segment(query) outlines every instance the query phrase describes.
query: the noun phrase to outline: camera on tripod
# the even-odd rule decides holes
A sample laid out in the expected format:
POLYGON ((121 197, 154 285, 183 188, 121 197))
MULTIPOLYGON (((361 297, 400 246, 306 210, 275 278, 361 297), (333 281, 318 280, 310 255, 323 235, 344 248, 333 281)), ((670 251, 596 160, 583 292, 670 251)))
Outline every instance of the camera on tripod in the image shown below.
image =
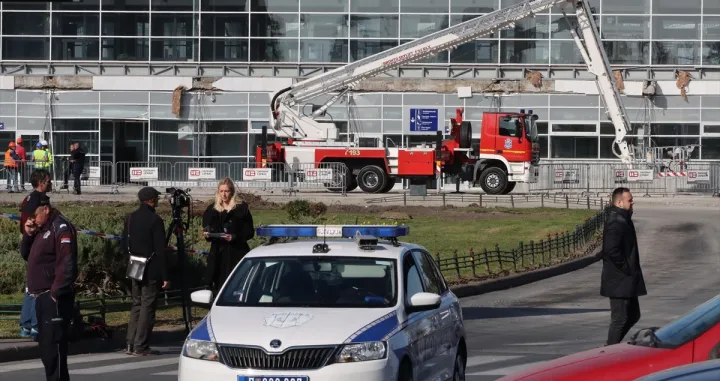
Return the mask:
POLYGON ((190 194, 189 196, 190 189, 184 190, 177 188, 171 187, 166 189, 166 193, 170 195, 170 203, 173 209, 181 209, 190 205, 191 199, 190 194))

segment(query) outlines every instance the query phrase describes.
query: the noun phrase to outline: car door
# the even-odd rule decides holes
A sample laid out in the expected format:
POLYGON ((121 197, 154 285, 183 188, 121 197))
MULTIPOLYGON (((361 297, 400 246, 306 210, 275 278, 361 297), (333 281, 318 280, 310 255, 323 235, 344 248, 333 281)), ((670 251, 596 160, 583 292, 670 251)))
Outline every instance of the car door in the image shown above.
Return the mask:
POLYGON ((441 296, 441 304, 438 309, 431 311, 432 333, 432 339, 430 353, 432 357, 429 361, 432 365, 433 375, 433 379, 447 379, 451 377, 454 365, 455 345, 451 336, 454 331, 453 306, 453 301, 448 289, 433 260, 428 252, 421 250, 413 250, 413 255, 418 264, 423 282, 424 289, 428 292, 437 294, 441 296))
MULTIPOLYGON (((422 381, 432 381, 432 367, 428 365, 428 354, 427 349, 432 328, 431 321, 427 318, 431 314, 427 311, 406 314, 405 318, 408 322, 406 330, 408 341, 408 353, 412 360, 414 366, 413 375, 415 380, 422 381)), ((411 297, 417 293, 425 292, 423 281, 420 272, 419 267, 410 251, 403 256, 403 276, 405 305, 409 305, 411 297)))
POLYGON ((497 120, 498 132, 495 138, 495 143, 496 153, 497 153, 505 157, 508 161, 513 162, 523 161, 526 153, 521 144, 523 141, 523 127, 521 118, 516 116, 500 115, 497 120))

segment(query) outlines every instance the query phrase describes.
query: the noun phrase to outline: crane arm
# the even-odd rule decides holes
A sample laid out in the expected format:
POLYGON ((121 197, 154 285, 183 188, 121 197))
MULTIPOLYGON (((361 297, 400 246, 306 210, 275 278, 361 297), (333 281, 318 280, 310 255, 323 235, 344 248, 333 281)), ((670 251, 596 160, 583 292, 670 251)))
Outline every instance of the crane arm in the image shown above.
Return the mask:
POLYGON ((586 0, 576 0, 575 5, 575 12, 577 20, 575 27, 570 29, 573 38, 582 56, 588 67, 588 71, 596 76, 596 82, 608 114, 614 126, 615 134, 614 144, 621 150, 618 154, 613 145, 613 153, 626 164, 631 164, 634 160, 634 156, 625 140, 625 136, 633 131, 621 99, 619 90, 599 35, 597 27, 586 0))
POLYGON ((561 3, 567 3, 571 0, 526 0, 519 3, 473 19, 348 64, 335 69, 321 75, 303 80, 276 93, 271 102, 271 126, 276 132, 288 137, 300 140, 312 140, 333 143, 337 138, 337 130, 332 123, 321 123, 313 120, 341 97, 334 97, 310 116, 303 116, 294 108, 315 97, 337 91, 346 92, 351 90, 361 81, 387 71, 444 51, 454 49, 463 44, 504 29, 514 27, 516 21, 527 18, 561 3))

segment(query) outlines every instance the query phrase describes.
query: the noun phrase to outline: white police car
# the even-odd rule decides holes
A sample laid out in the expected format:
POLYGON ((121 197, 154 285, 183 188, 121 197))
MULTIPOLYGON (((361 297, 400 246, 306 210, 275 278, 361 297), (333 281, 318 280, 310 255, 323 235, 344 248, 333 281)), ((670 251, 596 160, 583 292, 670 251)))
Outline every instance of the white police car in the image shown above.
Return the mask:
POLYGON ((243 258, 216 297, 206 290, 194 292, 190 297, 195 303, 212 304, 209 313, 191 332, 185 343, 180 357, 178 377, 180 381, 313 381, 464 380, 467 351, 465 333, 459 301, 449 288, 429 253, 421 246, 398 242, 396 237, 408 235, 408 226, 362 226, 268 225, 257 227, 257 235, 268 237, 308 237, 317 239, 268 244, 254 249, 243 258))

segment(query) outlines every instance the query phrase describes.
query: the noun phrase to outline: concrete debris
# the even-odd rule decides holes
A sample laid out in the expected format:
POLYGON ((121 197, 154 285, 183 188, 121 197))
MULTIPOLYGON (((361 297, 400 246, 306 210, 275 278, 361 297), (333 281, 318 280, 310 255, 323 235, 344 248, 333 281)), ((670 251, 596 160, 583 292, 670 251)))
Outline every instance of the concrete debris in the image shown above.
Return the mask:
POLYGON ((526 73, 526 78, 534 87, 538 88, 542 87, 542 82, 543 77, 541 73, 536 71, 530 71, 526 73))
POLYGON ((680 71, 677 75, 677 79, 676 84, 677 88, 681 90, 681 95, 686 102, 688 102, 687 95, 688 86, 690 82, 693 77, 692 77, 691 73, 684 71, 680 71))
POLYGON ((613 73, 620 93, 624 93, 625 88, 624 86, 624 82, 622 72, 618 70, 614 70, 613 73))
POLYGON ((173 91, 172 102, 172 112, 176 117, 180 117, 181 111, 181 99, 183 94, 186 90, 185 86, 180 85, 173 91))

